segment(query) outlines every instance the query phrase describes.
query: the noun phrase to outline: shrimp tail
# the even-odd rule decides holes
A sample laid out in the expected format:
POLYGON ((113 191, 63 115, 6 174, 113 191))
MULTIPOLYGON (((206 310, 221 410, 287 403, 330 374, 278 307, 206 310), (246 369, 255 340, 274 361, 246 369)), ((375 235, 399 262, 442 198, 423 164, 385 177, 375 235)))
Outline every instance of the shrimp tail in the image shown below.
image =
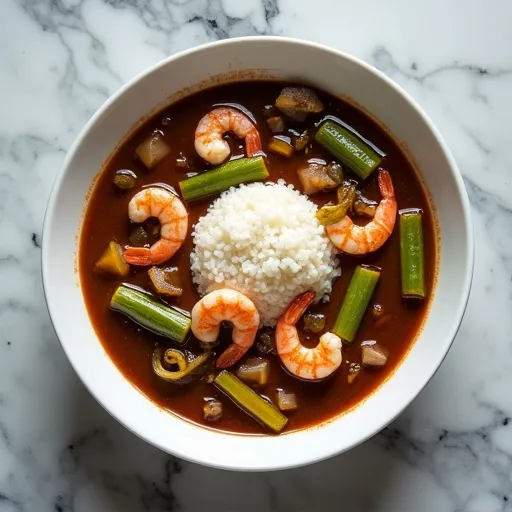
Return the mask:
POLYGON ((231 367, 242 358, 249 349, 251 345, 244 347, 237 345, 233 343, 218 357, 216 362, 216 366, 221 369, 231 367))
POLYGON ((383 198, 388 199, 395 199, 394 189, 391 178, 389 172, 383 169, 380 169, 378 177, 379 190, 383 198))
POLYGON ((259 134, 257 130, 253 130, 248 134, 245 139, 246 143, 246 147, 247 157, 251 157, 262 149, 261 142, 259 134))
POLYGON ((147 266, 152 264, 151 251, 148 247, 127 247, 124 251, 123 255, 126 262, 132 265, 147 266))
POLYGON ((296 297, 292 302, 284 314, 283 320, 287 324, 291 325, 295 325, 316 297, 316 293, 312 291, 308 291, 301 294, 296 297))

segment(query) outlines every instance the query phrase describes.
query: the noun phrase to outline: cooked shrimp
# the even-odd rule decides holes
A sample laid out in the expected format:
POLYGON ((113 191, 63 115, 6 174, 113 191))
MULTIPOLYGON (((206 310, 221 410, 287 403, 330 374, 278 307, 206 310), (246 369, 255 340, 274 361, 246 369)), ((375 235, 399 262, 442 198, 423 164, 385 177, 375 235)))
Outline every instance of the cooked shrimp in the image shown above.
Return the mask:
POLYGON ((342 342, 338 336, 329 332, 325 333, 320 337, 318 345, 314 348, 306 348, 301 344, 296 326, 297 322, 315 298, 315 292, 305 292, 294 299, 288 308, 279 319, 276 330, 276 340, 277 352, 288 371, 297 377, 308 380, 317 380, 322 379, 330 375, 342 364, 342 342))
POLYGON ((240 292, 225 288, 210 292, 197 302, 191 312, 192 323, 191 327, 194 334, 199 340, 205 343, 212 343, 218 338, 221 321, 228 321, 233 324, 232 343, 217 359, 216 367, 223 368, 231 366, 237 362, 249 349, 253 345, 260 321, 260 316, 253 302, 240 292))
POLYGON ((152 217, 157 218, 161 224, 160 239, 150 247, 127 247, 124 251, 124 257, 127 263, 134 265, 157 265, 166 261, 173 256, 181 246, 186 236, 188 228, 188 214, 186 208, 178 197, 167 190, 157 187, 150 187, 139 192, 129 201, 128 214, 131 221, 141 223, 152 217))
POLYGON ((216 108, 207 114, 200 120, 195 133, 195 148, 197 152, 203 159, 212 164, 220 164, 229 156, 230 152, 229 144, 223 138, 224 133, 231 131, 239 138, 245 138, 247 156, 251 157, 257 152, 261 150, 261 143, 259 134, 255 126, 249 118, 241 112, 232 108, 222 107, 224 108, 216 108))
POLYGON ((397 206, 392 181, 388 172, 380 169, 378 177, 379 188, 382 198, 376 209, 374 217, 370 222, 363 226, 355 225, 349 216, 345 215, 340 221, 332 225, 326 226, 327 235, 335 246, 344 252, 350 254, 365 254, 376 251, 387 241, 393 230, 395 223, 397 210, 397 206))

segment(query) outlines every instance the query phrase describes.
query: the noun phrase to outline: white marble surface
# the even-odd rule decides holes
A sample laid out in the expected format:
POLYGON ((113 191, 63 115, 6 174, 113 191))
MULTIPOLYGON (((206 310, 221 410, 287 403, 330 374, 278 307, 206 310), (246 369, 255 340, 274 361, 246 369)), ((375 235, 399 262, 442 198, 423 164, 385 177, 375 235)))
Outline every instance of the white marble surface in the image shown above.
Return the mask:
POLYGON ((362 0, 356 3, 339 0, 128 0, 1 0, 0 13, 0 512, 170 511, 237 511, 342 510, 346 512, 492 512, 512 510, 512 244, 512 127, 512 3, 508 0, 362 0), (213 39, 254 34, 290 35, 322 42, 352 53, 378 67, 409 91, 432 117, 451 146, 465 179, 472 205, 476 235, 476 273, 467 313, 453 348, 432 382, 392 426, 351 452, 312 467, 270 474, 237 474, 205 468, 175 460, 146 445, 119 425, 92 399, 72 371, 52 329, 43 298, 40 275, 40 239, 45 206, 52 182, 74 137, 101 103, 131 77, 169 54, 213 39))

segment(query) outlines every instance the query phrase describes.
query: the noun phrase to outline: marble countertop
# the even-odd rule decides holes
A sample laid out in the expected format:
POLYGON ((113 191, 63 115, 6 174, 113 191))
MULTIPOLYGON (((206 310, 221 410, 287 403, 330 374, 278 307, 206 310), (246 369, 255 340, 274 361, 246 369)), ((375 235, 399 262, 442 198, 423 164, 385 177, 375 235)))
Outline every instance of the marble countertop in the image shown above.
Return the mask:
POLYGON ((0 512, 81 512, 190 511, 229 512, 339 510, 346 512, 489 512, 512 511, 512 164, 510 159, 512 106, 512 2, 505 0, 432 0, 425 2, 404 0, 344 2, 333 0, 127 0, 1 0, 0 5, 0 311, 0 512), (75 136, 103 101, 134 75, 174 52, 214 39, 255 34, 287 35, 314 40, 350 52, 382 70, 415 97, 442 131, 460 166, 471 201, 476 235, 476 266, 472 292, 463 324, 451 351, 437 374, 413 404, 389 427, 355 450, 314 466, 276 473, 246 474, 209 469, 172 458, 145 444, 118 424, 91 397, 71 369, 50 324, 42 292, 40 273, 40 240, 45 207, 52 183, 75 136))

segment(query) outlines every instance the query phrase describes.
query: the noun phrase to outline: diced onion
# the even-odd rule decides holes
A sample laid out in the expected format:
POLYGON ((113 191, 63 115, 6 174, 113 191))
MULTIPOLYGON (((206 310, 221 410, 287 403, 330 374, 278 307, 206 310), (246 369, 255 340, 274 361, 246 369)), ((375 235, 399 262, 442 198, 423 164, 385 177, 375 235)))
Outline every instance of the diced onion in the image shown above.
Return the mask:
POLYGON ((277 389, 277 399, 278 407, 281 411, 296 410, 298 407, 297 396, 293 393, 284 391, 283 389, 277 389))
POLYGON ((380 367, 385 365, 387 361, 388 357, 388 353, 387 349, 381 346, 374 342, 363 342, 362 347, 362 364, 366 366, 380 367))
POLYGON ((270 367, 269 361, 266 359, 256 357, 252 357, 245 360, 245 361, 237 370, 236 374, 239 379, 248 384, 262 386, 267 384, 269 375, 270 367))
POLYGON ((169 154, 171 150, 165 141, 161 132, 157 131, 152 134, 138 146, 135 152, 144 165, 149 169, 155 166, 165 158, 169 154))

